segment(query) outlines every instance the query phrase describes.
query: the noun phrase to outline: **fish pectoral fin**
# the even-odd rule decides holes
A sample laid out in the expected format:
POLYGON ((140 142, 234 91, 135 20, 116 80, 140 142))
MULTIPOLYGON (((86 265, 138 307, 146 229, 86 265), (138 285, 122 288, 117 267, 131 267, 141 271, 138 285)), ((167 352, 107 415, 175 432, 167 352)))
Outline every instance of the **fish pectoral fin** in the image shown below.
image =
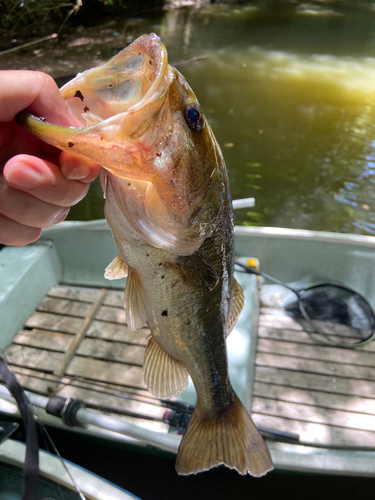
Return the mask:
POLYGON ((193 255, 182 257, 175 262, 169 264, 169 266, 184 282, 188 286, 195 289, 212 290, 217 285, 219 278, 213 267, 199 254, 195 253, 193 255))
POLYGON ((145 354, 145 358, 143 370, 145 384, 154 396, 161 399, 167 399, 177 395, 187 389, 188 385, 188 373, 182 362, 174 358, 163 349, 153 336, 150 336, 148 342, 145 354))
POLYGON ((112 280, 124 278, 128 276, 128 266, 125 264, 120 255, 117 255, 106 268, 105 270, 104 277, 109 280, 112 280))
POLYGON ((147 315, 144 302, 144 293, 138 275, 133 269, 129 268, 127 280, 124 295, 124 307, 128 326, 131 331, 136 331, 145 326, 147 321, 147 315))
POLYGON ((256 477, 262 476, 274 468, 268 448, 248 413, 237 396, 235 395, 234 399, 226 409, 224 413, 215 418, 204 413, 199 406, 199 400, 192 415, 185 433, 182 439, 178 452, 176 463, 176 469, 179 474, 184 475, 195 474, 223 464, 230 468, 236 469, 241 475, 250 474, 256 477))
POLYGON ((243 308, 244 304, 244 296, 242 288, 238 283, 236 279, 234 279, 233 294, 229 304, 227 323, 227 337, 233 329, 243 308))

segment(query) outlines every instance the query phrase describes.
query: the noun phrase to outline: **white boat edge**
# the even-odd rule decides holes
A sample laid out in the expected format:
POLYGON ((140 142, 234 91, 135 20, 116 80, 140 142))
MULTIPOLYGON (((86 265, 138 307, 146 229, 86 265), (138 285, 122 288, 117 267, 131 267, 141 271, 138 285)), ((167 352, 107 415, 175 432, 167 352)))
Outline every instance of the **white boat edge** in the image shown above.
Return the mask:
MULTIPOLYGON (((235 226, 235 236, 252 236, 256 237, 263 236, 270 238, 278 238, 282 237, 290 240, 297 239, 303 239, 318 242, 328 243, 357 244, 365 246, 375 247, 375 237, 348 233, 347 234, 330 232, 278 227, 256 226, 235 226)), ((72 230, 108 231, 110 228, 105 218, 92 221, 64 221, 55 227, 43 230, 42 239, 46 240, 55 234, 72 230)))
POLYGON ((351 245, 356 244, 363 246, 375 247, 375 237, 362 235, 317 231, 276 227, 235 226, 235 236, 265 236, 269 238, 278 238, 282 237, 291 240, 295 239, 296 240, 301 239, 324 243, 349 244, 351 245))
MULTIPOLYGON (((139 498, 91 472, 69 461, 63 460, 66 466, 83 495, 92 500, 139 500, 139 498)), ((75 488, 68 474, 59 458, 43 450, 39 450, 39 471, 42 476, 75 491, 75 488)), ((25 460, 26 448, 26 444, 12 439, 8 439, 0 445, 0 463, 4 463, 22 468, 25 460)))

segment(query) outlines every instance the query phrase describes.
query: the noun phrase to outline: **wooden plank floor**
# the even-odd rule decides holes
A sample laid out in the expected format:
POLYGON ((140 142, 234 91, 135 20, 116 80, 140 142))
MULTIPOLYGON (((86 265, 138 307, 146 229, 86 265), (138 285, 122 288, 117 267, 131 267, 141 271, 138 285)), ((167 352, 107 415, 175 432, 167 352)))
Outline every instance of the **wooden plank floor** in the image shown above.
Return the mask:
MULTIPOLYGON (((108 291, 93 316, 93 307, 103 292, 99 289, 64 286, 58 286, 51 289, 6 351, 6 358, 17 374, 25 388, 44 395, 55 393, 64 397, 83 398, 89 406, 112 412, 127 413, 129 417, 140 415, 138 422, 150 428, 167 431, 168 427, 162 420, 165 410, 155 398, 147 391, 143 381, 142 364, 149 331, 145 328, 133 333, 128 329, 122 304, 123 292, 108 291), (57 367, 63 365, 77 334, 85 326, 84 334, 61 376, 54 375, 57 367), (84 326, 91 313, 91 320, 84 326)), ((303 443, 326 446, 357 448, 375 448, 375 341, 361 349, 349 350, 317 343, 305 332, 300 324, 277 309, 262 307, 260 316, 252 406, 253 417, 256 424, 264 428, 297 433, 303 443)))
POLYGON ((99 289, 68 286, 57 286, 51 288, 23 328, 15 337, 12 344, 5 351, 6 359, 18 376, 22 384, 26 389, 45 395, 55 393, 61 396, 79 398, 83 399, 89 406, 116 413, 126 413, 129 419, 139 414, 138 423, 152 429, 167 431, 169 426, 163 422, 162 418, 166 410, 146 389, 143 379, 142 365, 149 332, 147 328, 134 332, 130 331, 126 324, 125 313, 122 306, 123 292, 111 291, 103 291, 99 289), (79 331, 84 331, 82 339, 67 359, 79 331), (68 363, 62 375, 56 376, 57 366, 64 366, 64 359, 68 363), (98 309, 92 309, 102 294, 104 298, 98 309))
POLYGON ((316 342, 302 327, 298 322, 284 314, 280 309, 261 307, 258 335, 252 406, 253 417, 256 424, 260 426, 299 434, 301 442, 320 446, 371 449, 375 448, 375 341, 359 349, 347 349, 316 342))

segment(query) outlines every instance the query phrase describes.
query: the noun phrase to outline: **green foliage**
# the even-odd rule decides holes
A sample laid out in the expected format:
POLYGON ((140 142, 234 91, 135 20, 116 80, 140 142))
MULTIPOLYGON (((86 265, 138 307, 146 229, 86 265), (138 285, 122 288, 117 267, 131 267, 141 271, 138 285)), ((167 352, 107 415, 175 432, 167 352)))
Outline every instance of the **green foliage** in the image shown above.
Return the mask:
POLYGON ((145 10, 159 8, 163 5, 164 0, 144 0, 140 3, 139 0, 0 0, 0 31, 4 32, 10 35, 21 33, 24 35, 24 30, 30 28, 35 28, 40 31, 47 27, 49 33, 59 27, 70 14, 70 20, 80 23, 92 19, 97 19, 100 15, 108 16, 119 15, 125 12, 131 11, 132 13, 145 10), (58 24, 57 28, 52 28, 51 23, 58 24))
POLYGON ((124 12, 129 13, 139 12, 152 9, 160 8, 164 4, 164 0, 141 0, 143 1, 135 0, 83 0, 83 6, 80 12, 85 16, 95 17, 99 14, 106 15, 122 15, 124 12))
POLYGON ((5 31, 15 32, 25 26, 30 26, 39 25, 46 22, 49 18, 59 19, 63 18, 76 4, 65 0, 0 0, 0 28, 5 31))
POLYGON ((113 8, 122 10, 127 8, 130 2, 127 0, 91 0, 87 3, 94 4, 101 4, 105 6, 108 6, 113 8))

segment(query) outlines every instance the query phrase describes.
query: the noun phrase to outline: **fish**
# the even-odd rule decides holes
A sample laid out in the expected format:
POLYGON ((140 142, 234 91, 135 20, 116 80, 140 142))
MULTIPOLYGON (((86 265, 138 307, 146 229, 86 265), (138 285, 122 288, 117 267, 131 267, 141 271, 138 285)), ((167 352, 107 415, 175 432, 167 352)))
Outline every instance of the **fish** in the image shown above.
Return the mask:
POLYGON ((77 156, 94 161, 102 166, 101 180, 105 198, 105 214, 119 253, 104 271, 107 279, 127 278, 124 295, 124 307, 129 328, 134 331, 147 325, 150 331, 143 367, 145 384, 155 397, 165 399, 176 396, 187 388, 190 375, 196 390, 197 402, 179 447, 175 470, 182 475, 195 474, 223 464, 245 475, 262 476, 274 468, 269 450, 247 411, 233 389, 229 378, 226 341, 238 318, 244 302, 243 290, 234 278, 234 223, 228 175, 221 150, 196 96, 181 73, 169 64, 166 47, 155 33, 140 37, 104 64, 80 73, 59 90, 70 110, 83 124, 79 127, 61 127, 32 115, 26 110, 19 115, 18 122, 44 141, 77 156))

